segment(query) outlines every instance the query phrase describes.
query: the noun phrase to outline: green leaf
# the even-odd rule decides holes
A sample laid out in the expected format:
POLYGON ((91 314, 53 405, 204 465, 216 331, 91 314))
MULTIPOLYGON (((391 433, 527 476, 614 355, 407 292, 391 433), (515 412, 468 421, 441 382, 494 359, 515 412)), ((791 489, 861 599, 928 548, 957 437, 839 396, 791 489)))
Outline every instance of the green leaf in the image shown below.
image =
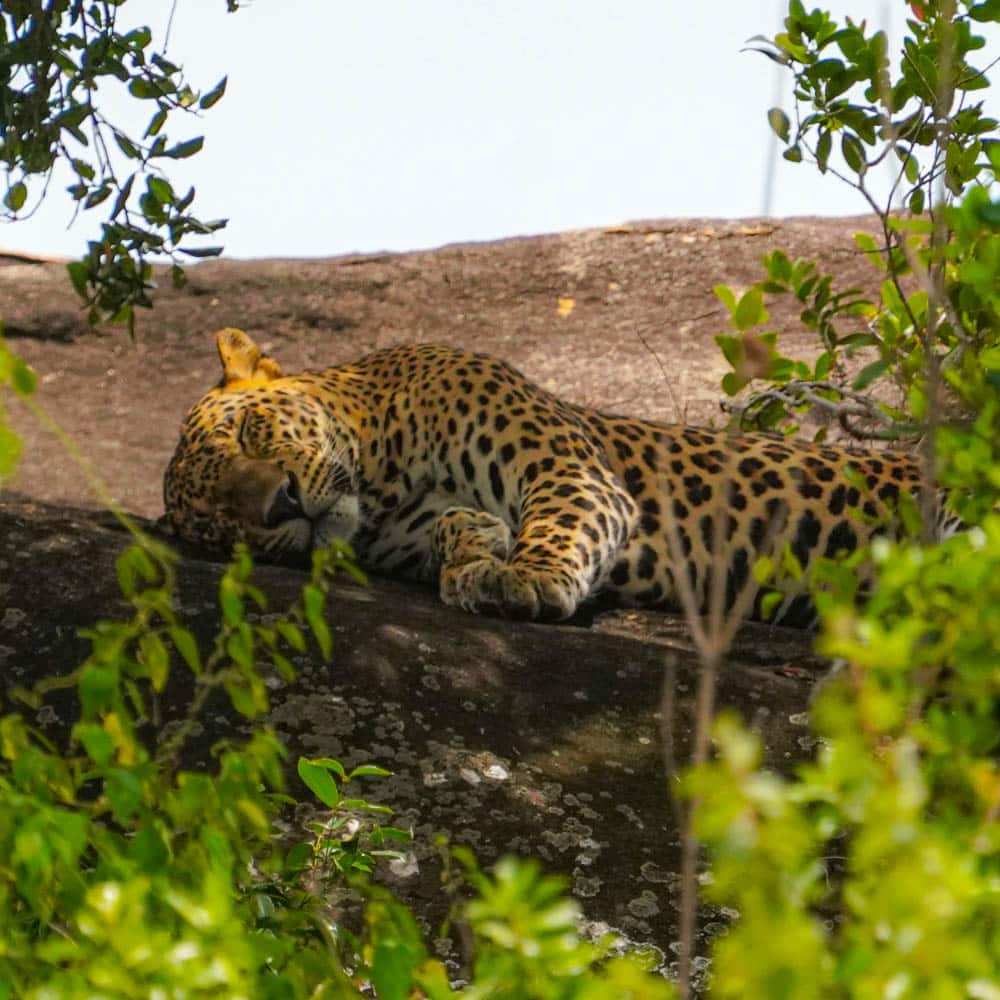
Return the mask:
POLYGON ((724 392, 729 396, 734 396, 740 392, 746 385, 748 381, 746 378, 742 378, 738 376, 733 372, 728 372, 723 377, 721 381, 721 386, 724 392))
POLYGON ((742 356, 742 338, 733 335, 723 334, 715 337, 715 340, 721 351, 726 361, 735 368, 739 363, 742 356))
POLYGON ((798 144, 796 144, 783 151, 783 158, 790 162, 797 163, 802 161, 802 151, 798 144))
POLYGON ((226 89, 228 77, 224 76, 214 88, 200 98, 199 106, 202 110, 206 110, 210 108, 220 100, 224 94, 226 89))
POLYGON ((324 617, 325 601, 325 595, 315 584, 306 584, 303 589, 304 613, 309 626, 324 658, 329 659, 332 653, 332 638, 324 617))
POLYGON ((883 254, 879 250, 877 242, 870 234, 863 232, 854 233, 854 240, 860 249, 862 249, 869 261, 881 270, 885 270, 886 264, 883 254))
POLYGON ((995 227, 1000 226, 1000 201, 983 202, 976 206, 975 213, 979 220, 987 225, 995 227))
POLYGON ((154 691, 159 692, 163 690, 169 671, 169 655, 163 641, 156 632, 146 632, 139 639, 139 649, 143 664, 147 670, 151 685, 154 691))
POLYGON ((163 150, 162 155, 168 157, 176 159, 186 158, 197 153, 203 147, 204 141, 204 137, 197 137, 190 140, 178 143, 173 146, 163 150))
POLYGON ((200 654, 196 639, 188 629, 178 626, 170 626, 167 631, 176 649, 184 661, 194 674, 201 674, 202 666, 200 654))
POLYGON ((141 153, 134 143, 125 135, 115 130, 114 138, 119 148, 126 157, 132 159, 141 159, 141 153))
POLYGON ((100 204, 110 196, 113 187, 106 183, 90 192, 84 202, 84 208, 89 209, 100 204))
POLYGON ((311 844, 307 843, 298 843, 288 850, 285 856, 282 868, 283 872, 288 873, 294 873, 302 870, 309 864, 313 853, 311 844))
POLYGON ((142 799, 142 785, 137 773, 125 768, 117 768, 109 774, 105 782, 105 792, 111 805, 116 820, 120 823, 126 823, 134 815, 141 805, 142 799))
POLYGON ((276 622, 276 627, 279 634, 288 646, 298 653, 304 653, 306 649, 306 643, 300 628, 292 622, 282 621, 276 622))
POLYGON ((863 145, 857 137, 851 133, 845 132, 841 139, 841 151, 845 161, 850 168, 861 177, 867 171, 867 164, 863 145))
POLYGON ((147 190, 160 204, 169 205, 175 200, 175 195, 171 185, 167 180, 157 177, 149 177, 147 180, 147 190))
POLYGON ((234 674, 227 677, 223 685, 226 692, 234 709, 246 718, 255 718, 261 711, 259 702, 250 683, 244 678, 234 674))
POLYGON ((404 942, 388 938, 380 941, 375 945, 371 971, 372 983, 380 1000, 405 1000, 409 996, 415 968, 422 956, 404 942))
POLYGON ((871 363, 861 370, 852 382, 852 389, 856 391, 860 391, 866 388, 873 382, 884 374, 887 370, 889 366, 889 362, 884 360, 879 360, 871 363))
POLYGON ((131 843, 132 853, 139 865, 141 871, 149 873, 159 872, 164 870, 170 858, 169 848, 157 829, 151 825, 146 825, 136 834, 131 843))
POLYGON ((111 760, 114 750, 114 741, 104 727, 96 723, 78 723, 74 728, 73 732, 74 738, 80 742, 94 763, 101 767, 106 766, 111 760))
POLYGON ((158 134, 166 120, 168 112, 165 107, 160 107, 156 113, 152 116, 144 134, 145 138, 153 137, 158 134))
POLYGON ((289 683, 293 682, 296 678, 297 674, 294 666, 288 658, 273 649, 269 655, 278 673, 282 679, 289 683))
POLYGON ((330 808, 334 808, 338 804, 340 797, 335 781, 327 768, 318 765, 306 758, 300 757, 297 764, 297 772, 302 780, 318 799, 330 808))
POLYGON ((768 121, 773 132, 784 142, 788 142, 790 131, 790 122, 786 113, 780 108, 774 107, 769 110, 767 114, 768 121))
POLYGON ((78 684, 78 690, 85 717, 90 718, 99 713, 112 707, 116 699, 118 687, 118 672, 110 668, 92 665, 81 669, 78 684))
POLYGON ((719 284, 713 287, 712 291, 726 306, 731 315, 735 311, 736 305, 736 299, 735 294, 730 287, 722 284, 719 284))
POLYGON ((733 324, 742 332, 767 321, 768 315, 763 303, 763 291, 758 287, 752 287, 740 298, 732 317, 733 324))
POLYGON ((364 776, 392 776, 392 772, 376 765, 360 765, 352 770, 348 776, 351 779, 364 776))
POLYGON ((134 97, 140 100, 158 99, 164 96, 164 88, 142 77, 134 77, 130 82, 128 86, 129 93, 134 97))
POLYGON ((22 445, 19 437, 10 429, 0 424, 0 478, 5 478, 11 475, 14 471, 22 451, 22 445))
POLYGON ((223 251, 225 247, 219 246, 197 248, 177 247, 181 252, 191 257, 200 258, 216 257, 220 255, 223 251))
POLYGON ((10 375, 12 385, 16 393, 22 397, 26 397, 34 393, 37 385, 37 377, 34 371, 20 358, 15 358, 13 364, 10 375))
POLYGON ((238 584, 228 574, 220 581, 220 603, 226 625, 234 626, 238 625, 243 621, 244 613, 243 603, 238 584))
POLYGON ((985 2, 974 4, 969 7, 969 14, 970 18, 978 22, 987 23, 1000 21, 1000 0, 985 0, 985 2))
POLYGON ((226 642, 226 652, 235 663, 249 674, 254 669, 254 647, 252 630, 244 622, 229 636, 226 642))
POLYGON ((816 159, 818 168, 822 173, 826 173, 829 158, 832 147, 832 134, 827 130, 822 130, 817 142, 816 153, 816 159))
POLYGON ((4 203, 11 211, 16 213, 24 205, 27 195, 27 190, 26 185, 22 182, 18 181, 11 185, 4 198, 4 203))
POLYGON ((131 193, 136 175, 134 172, 120 189, 108 219, 114 220, 117 217, 125 206, 131 193))

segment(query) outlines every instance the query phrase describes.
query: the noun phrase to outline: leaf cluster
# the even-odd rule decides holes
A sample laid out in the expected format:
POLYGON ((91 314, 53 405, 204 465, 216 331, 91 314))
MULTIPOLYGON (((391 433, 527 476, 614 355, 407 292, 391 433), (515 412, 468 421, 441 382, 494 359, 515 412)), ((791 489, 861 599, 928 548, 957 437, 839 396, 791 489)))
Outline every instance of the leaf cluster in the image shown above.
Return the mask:
MULTIPOLYGON (((739 920, 715 945, 712 997, 991 998, 1000 996, 1000 729, 1000 587, 1000 213, 991 193, 1000 172, 996 126, 968 96, 986 86, 986 75, 967 60, 983 47, 976 23, 1000 23, 1000 3, 914 2, 897 72, 890 67, 883 36, 791 0, 785 33, 761 41, 761 51, 789 68, 795 83, 796 121, 773 108, 768 117, 792 160, 811 159, 821 171, 838 173, 866 198, 882 224, 879 237, 859 233, 855 242, 882 277, 878 300, 869 303, 855 290, 835 291, 835 278, 777 251, 765 258, 765 276, 742 295, 720 286, 735 332, 717 338, 732 369, 722 385, 733 395, 758 378, 770 383, 739 408, 742 420, 792 430, 804 412, 818 407, 856 437, 922 440, 927 478, 943 486, 968 529, 938 544, 877 539, 869 552, 813 566, 812 590, 823 624, 818 650, 843 664, 817 696, 810 715, 817 739, 816 758, 787 778, 762 768, 760 740, 732 716, 715 722, 716 759, 685 777, 698 835, 712 856, 708 896, 739 912, 739 920), (778 330, 767 330, 769 296, 795 296, 803 325, 816 332, 820 352, 814 363, 782 356, 778 330), (893 196, 902 191, 905 213, 876 204, 867 185, 870 169, 884 162, 894 164, 893 196), (874 561, 875 585, 862 594, 858 563, 874 561)), ((899 498, 903 527, 919 518, 913 497, 899 498)))
MULTIPOLYGON (((267 607, 265 597, 250 579, 250 557, 241 549, 220 581, 221 627, 207 651, 176 614, 173 554, 150 539, 141 539, 117 559, 118 584, 133 613, 128 620, 100 622, 83 632, 91 653, 71 675, 46 679, 30 690, 14 690, 13 698, 35 709, 53 690, 73 691, 79 708, 65 748, 58 747, 14 710, 0 720, 0 997, 175 995, 301 997, 326 959, 298 959, 293 937, 263 932, 251 862, 258 873, 296 873, 274 841, 273 823, 282 798, 284 748, 268 727, 258 727, 246 741, 217 744, 214 769, 190 772, 179 765, 182 751, 213 692, 224 692, 235 711, 254 719, 268 708, 267 687, 258 664, 266 664, 288 681, 295 676, 289 657, 306 650, 306 628, 326 647, 329 633, 311 628, 306 598, 268 625, 250 620, 267 607), (163 728, 159 715, 160 698, 174 669, 186 671, 196 690, 187 714, 163 728)), ((344 549, 319 555, 307 588, 324 598, 332 572, 350 558, 344 549)))
POLYGON ((856 235, 857 247, 881 273, 880 294, 873 303, 855 289, 834 292, 832 275, 821 275, 813 261, 789 261, 779 250, 764 258, 765 276, 739 297, 722 285, 718 289, 738 333, 716 338, 732 368, 722 386, 732 396, 756 378, 772 383, 737 409, 746 424, 796 431, 802 414, 818 407, 854 437, 894 440, 919 438, 927 422, 931 400, 946 418, 961 421, 981 412, 1000 350, 1000 294, 996 280, 1000 243, 1000 206, 990 196, 1000 172, 1000 147, 996 123, 971 96, 989 84, 985 72, 968 61, 985 44, 975 25, 1000 22, 997 3, 931 3, 915 6, 895 72, 890 65, 884 34, 848 20, 841 25, 823 10, 808 11, 791 1, 785 30, 773 39, 757 38, 758 50, 788 67, 794 81, 795 119, 775 108, 767 116, 791 160, 807 159, 853 186, 876 213, 882 232, 856 235), (816 332, 821 351, 812 362, 785 357, 778 348, 778 331, 765 329, 767 298, 792 294, 801 305, 801 323, 816 332), (880 204, 869 188, 869 174, 881 165, 893 178, 886 204, 880 204), (896 200, 908 206, 907 214, 893 211, 896 200), (834 163, 835 139, 841 158, 834 163))
POLYGON ((760 767, 760 740, 730 716, 716 721, 717 760, 686 777, 688 793, 698 796, 697 831, 712 853, 711 899, 740 911, 740 919, 715 946, 713 997, 990 997, 1000 974, 1000 777, 996 713, 1000 698, 1000 517, 991 513, 980 528, 935 547, 878 546, 879 584, 865 610, 858 612, 853 597, 827 600, 821 651, 847 664, 825 687, 812 708, 813 723, 820 741, 816 759, 788 780, 760 767))
POLYGON ((299 758, 296 772, 327 812, 307 824, 308 839, 287 847, 276 835, 280 809, 296 803, 284 791, 284 747, 268 726, 258 726, 247 740, 226 740, 213 747, 214 767, 195 771, 182 768, 183 748, 217 692, 243 717, 256 719, 269 708, 264 666, 289 682, 310 635, 325 657, 332 651, 325 605, 331 576, 342 569, 358 577, 348 550, 335 544, 316 555, 300 600, 280 616, 268 613, 266 597, 253 581, 250 555, 240 547, 219 583, 220 629, 206 649, 176 613, 174 555, 143 537, 117 560, 118 585, 133 614, 126 620, 100 622, 83 632, 91 652, 76 671, 12 694, 33 710, 55 691, 71 691, 79 704, 66 747, 56 746, 16 710, 0 716, 0 998, 193 996, 289 1000, 324 997, 508 997, 566 1000, 616 996, 667 1000, 674 992, 639 956, 607 959, 612 942, 588 943, 577 934, 578 908, 567 899, 563 882, 542 875, 536 863, 505 859, 491 877, 480 873, 470 854, 458 852, 473 899, 456 903, 454 919, 465 929, 472 982, 452 982, 454 973, 430 954, 412 912, 368 878, 380 861, 403 859, 410 832, 383 823, 391 810, 345 792, 350 784, 390 773, 367 763, 349 770, 333 758, 299 758), (181 669, 194 683, 195 692, 185 716, 164 726, 157 708, 171 675, 181 669), (339 903, 349 894, 362 905, 360 931, 339 903))
POLYGON ((203 138, 169 139, 168 132, 178 113, 208 111, 225 93, 226 78, 201 95, 184 80, 181 68, 157 50, 149 27, 121 31, 117 24, 123 0, 56 0, 43 4, 30 0, 14 0, 0 10, 0 161, 7 171, 3 210, 9 219, 24 218, 45 196, 57 161, 71 166, 75 179, 67 188, 79 212, 105 205, 107 216, 99 238, 90 242, 84 259, 68 265, 72 284, 89 306, 91 322, 107 319, 134 327, 136 306, 149 306, 153 278, 149 256, 163 253, 174 259, 173 279, 179 285, 185 280, 179 258, 217 256, 222 247, 200 245, 197 240, 224 227, 225 220, 203 220, 191 213, 195 190, 175 191, 165 172, 173 162, 195 155, 202 147, 203 138), (101 90, 122 87, 136 101, 150 105, 150 118, 141 137, 105 115, 101 90))

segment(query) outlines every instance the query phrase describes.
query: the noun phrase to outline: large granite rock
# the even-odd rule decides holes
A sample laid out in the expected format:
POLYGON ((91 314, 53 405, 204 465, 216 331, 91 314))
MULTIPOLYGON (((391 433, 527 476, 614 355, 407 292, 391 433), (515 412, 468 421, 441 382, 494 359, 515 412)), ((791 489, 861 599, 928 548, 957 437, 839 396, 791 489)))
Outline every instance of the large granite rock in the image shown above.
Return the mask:
MULTIPOLYGON (((414 828, 413 861, 385 875, 431 924, 445 913, 432 835, 439 833, 474 848, 485 865, 506 851, 539 856, 549 870, 564 872, 589 921, 618 929, 628 939, 660 948, 664 966, 673 961, 678 899, 679 838, 672 816, 662 741, 661 696, 666 667, 673 666, 678 756, 686 757, 698 665, 682 624, 665 614, 618 612, 600 614, 585 625, 539 625, 466 615, 443 607, 431 591, 376 580, 368 590, 348 583, 338 587, 328 608, 336 645, 331 663, 301 656, 297 684, 273 683, 271 721, 295 754, 334 756, 349 764, 377 762, 395 773, 368 790, 372 799, 395 807, 397 823, 414 828)), ((0 502, 0 671, 6 685, 21 685, 75 668, 88 651, 77 630, 95 621, 127 615, 115 584, 114 561, 128 539, 108 515, 39 503, 10 495, 0 502)), ((719 700, 753 720, 764 735, 770 764, 784 768, 810 748, 803 715, 819 665, 808 654, 807 636, 750 626, 741 632, 719 684, 719 700)), ((180 564, 180 607, 203 642, 215 633, 219 564, 184 558, 180 564)), ((220 702, 212 706, 191 748, 191 766, 204 762, 214 741, 249 726, 220 702)), ((277 610, 294 600, 304 578, 296 571, 261 566, 257 579, 277 610)), ((45 730, 64 731, 67 703, 43 706, 35 721, 45 730)), ((180 682, 170 688, 162 711, 165 724, 182 710, 190 689, 180 682)), ((702 936, 726 916, 705 910, 702 936)))

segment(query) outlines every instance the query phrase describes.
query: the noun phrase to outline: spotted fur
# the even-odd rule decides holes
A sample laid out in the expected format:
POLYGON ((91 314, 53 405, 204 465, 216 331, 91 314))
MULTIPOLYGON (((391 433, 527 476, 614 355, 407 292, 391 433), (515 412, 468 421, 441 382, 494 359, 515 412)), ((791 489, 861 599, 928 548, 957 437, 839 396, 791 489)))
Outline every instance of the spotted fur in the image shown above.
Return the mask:
MULTIPOLYGON (((902 454, 860 452, 793 441, 769 434, 742 434, 612 416, 561 401, 498 359, 441 346, 405 346, 379 351, 352 364, 288 376, 243 333, 228 328, 217 335, 224 377, 188 414, 164 480, 165 522, 183 538, 220 550, 244 539, 260 554, 277 559, 303 554, 337 536, 352 542, 363 565, 384 574, 438 582, 443 602, 475 612, 491 610, 528 617, 566 618, 587 598, 603 593, 632 606, 676 605, 675 573, 680 566, 702 605, 707 601, 716 545, 715 509, 722 503, 721 541, 728 605, 749 588, 748 614, 758 615, 761 595, 751 570, 760 555, 790 551, 805 568, 818 557, 850 551, 890 525, 900 492, 916 493, 920 479, 916 463, 902 454)), ((778 608, 777 619, 794 625, 812 617, 805 595, 792 592, 778 608)))

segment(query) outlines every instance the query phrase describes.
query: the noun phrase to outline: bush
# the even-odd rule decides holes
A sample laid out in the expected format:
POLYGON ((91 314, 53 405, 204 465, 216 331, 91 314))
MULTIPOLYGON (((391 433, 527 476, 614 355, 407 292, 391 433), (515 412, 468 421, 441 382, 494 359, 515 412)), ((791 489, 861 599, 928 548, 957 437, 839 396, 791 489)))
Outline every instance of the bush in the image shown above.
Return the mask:
POLYGON ((719 287, 737 332, 718 338, 732 369, 723 386, 732 395, 759 378, 769 382, 736 408, 738 419, 790 431, 811 407, 826 409, 854 437, 917 441, 929 483, 946 485, 950 503, 973 528, 942 542, 933 538, 933 491, 924 497, 924 543, 879 541, 871 548, 878 579, 867 600, 859 598, 853 566, 825 565, 814 578, 823 626, 817 649, 842 664, 816 697, 811 716, 820 742, 817 757, 789 779, 761 770, 759 740, 731 716, 715 722, 716 759, 687 774, 685 788, 696 804, 694 825, 711 858, 710 898, 740 911, 740 919, 715 945, 712 997, 1000 998, 1000 550, 1000 204, 990 199, 1000 168, 997 124, 965 97, 987 81, 966 59, 983 45, 974 25, 1000 22, 997 3, 915 3, 896 77, 891 76, 883 35, 791 1, 785 32, 760 42, 763 53, 789 67, 795 81, 795 123, 779 108, 768 114, 790 160, 810 159, 822 172, 835 172, 859 191, 878 215, 879 237, 859 233, 856 243, 882 274, 880 298, 869 303, 854 289, 834 291, 834 277, 778 251, 765 258, 765 276, 741 296, 719 287), (806 362, 781 355, 777 331, 766 331, 766 296, 791 294, 802 304, 801 320, 818 335, 818 357, 806 362), (875 203, 867 186, 868 171, 883 162, 896 163, 894 190, 905 190, 906 213, 875 203))

